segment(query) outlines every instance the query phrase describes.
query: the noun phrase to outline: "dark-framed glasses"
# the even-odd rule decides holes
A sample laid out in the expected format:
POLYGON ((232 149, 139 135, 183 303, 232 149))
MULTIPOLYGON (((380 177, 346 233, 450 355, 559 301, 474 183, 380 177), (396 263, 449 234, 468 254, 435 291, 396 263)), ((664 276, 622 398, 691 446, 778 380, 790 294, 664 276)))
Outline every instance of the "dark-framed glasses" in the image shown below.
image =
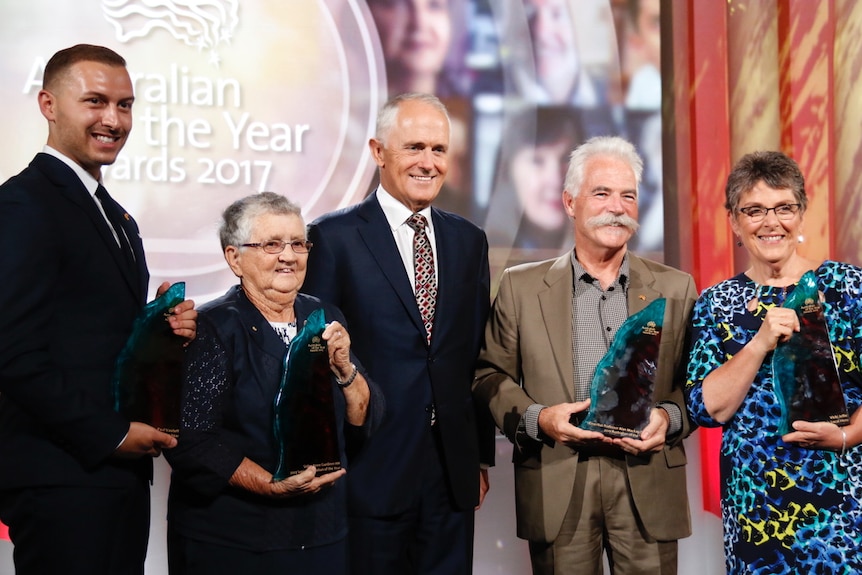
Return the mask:
POLYGON ((268 241, 256 243, 249 243, 241 244, 242 247, 251 247, 263 249, 267 254, 278 254, 282 253, 285 247, 289 245, 295 254, 304 254, 309 252, 313 246, 312 242, 304 240, 294 240, 290 242, 286 242, 281 240, 268 240, 268 241))
POLYGON ((739 208, 739 212, 745 214, 753 222, 758 222, 763 220, 771 210, 779 220, 790 220, 795 216, 801 207, 801 203, 791 203, 776 206, 771 208, 767 208, 760 206, 752 206, 739 208))

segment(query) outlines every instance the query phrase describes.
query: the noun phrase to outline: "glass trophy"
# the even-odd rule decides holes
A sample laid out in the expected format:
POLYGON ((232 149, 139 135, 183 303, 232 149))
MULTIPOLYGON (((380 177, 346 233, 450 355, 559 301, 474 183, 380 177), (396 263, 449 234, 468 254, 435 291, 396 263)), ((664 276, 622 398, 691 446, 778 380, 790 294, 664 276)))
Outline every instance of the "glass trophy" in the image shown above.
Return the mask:
POLYGON ((326 342, 321 336, 326 326, 324 313, 321 308, 311 313, 302 328, 289 345, 281 381, 274 403, 274 422, 273 426, 279 453, 277 469, 273 475, 273 481, 279 481, 301 472, 309 465, 315 465, 318 476, 341 468, 330 365, 326 342))
POLYGON ((591 386, 591 402, 589 410, 580 425, 583 429, 600 432, 609 437, 627 437, 638 439, 649 421, 650 413, 654 405, 653 396, 666 299, 659 298, 637 313, 629 317, 619 329, 608 351, 598 364, 591 386))
POLYGON ((112 389, 115 409, 133 421, 143 422, 176 437, 179 433, 182 368, 186 338, 174 334, 167 320, 173 308, 185 299, 185 282, 174 283, 165 293, 146 305, 135 320, 131 334, 117 360, 112 385, 112 389))
POLYGON ((788 296, 782 306, 796 310, 800 324, 800 331, 794 333, 786 342, 779 344, 773 354, 772 364, 776 390, 782 413, 779 433, 783 435, 792 432, 792 422, 798 420, 814 422, 827 421, 842 426, 849 424, 849 416, 823 311, 821 295, 817 288, 815 273, 809 271, 804 274, 796 287, 788 296))

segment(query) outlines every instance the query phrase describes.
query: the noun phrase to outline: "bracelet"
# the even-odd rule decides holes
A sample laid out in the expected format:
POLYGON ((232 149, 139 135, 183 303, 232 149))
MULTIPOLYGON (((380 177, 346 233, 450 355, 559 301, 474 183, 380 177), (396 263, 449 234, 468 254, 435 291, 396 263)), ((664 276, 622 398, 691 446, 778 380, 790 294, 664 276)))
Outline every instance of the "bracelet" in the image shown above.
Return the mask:
POLYGON ((844 429, 841 429, 842 437, 842 445, 840 455, 841 456, 843 457, 846 451, 846 439, 847 441, 846 433, 844 429))
POLYGON ((358 373, 358 370, 355 364, 351 363, 352 368, 352 372, 350 376, 343 382, 336 374, 336 382, 339 387, 345 388, 351 385, 354 381, 358 373))

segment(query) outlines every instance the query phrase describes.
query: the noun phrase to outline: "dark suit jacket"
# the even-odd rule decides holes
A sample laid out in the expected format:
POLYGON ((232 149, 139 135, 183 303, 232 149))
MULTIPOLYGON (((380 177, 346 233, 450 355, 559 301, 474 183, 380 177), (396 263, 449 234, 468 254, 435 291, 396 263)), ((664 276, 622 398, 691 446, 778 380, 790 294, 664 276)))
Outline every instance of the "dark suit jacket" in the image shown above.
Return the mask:
MULTIPOLYGON (((519 423, 526 409, 534 403, 550 406, 574 401, 571 304, 573 277, 570 252, 558 258, 509 268, 504 273, 488 324, 474 384, 474 394, 478 402, 488 405, 497 424, 515 445, 514 455, 517 525, 518 536, 533 541, 551 542, 557 537, 570 501, 577 468, 578 454, 566 445, 540 443, 519 432, 519 423)), ((685 375, 682 362, 687 360, 685 345, 689 317, 697 294, 692 277, 678 270, 629 254, 630 274, 627 300, 629 314, 637 313, 659 297, 667 298, 654 393, 655 400, 674 402, 683 412, 683 431, 668 442, 662 452, 639 457, 626 456, 629 483, 634 503, 647 533, 656 540, 675 540, 689 535, 691 531, 686 487, 685 466, 686 460, 682 440, 691 430, 685 410, 682 392, 685 375)))
MULTIPOLYGON (((402 512, 415 500, 424 458, 434 457, 421 449, 427 439, 430 404, 435 405, 443 461, 456 507, 463 510, 472 509, 478 502, 479 438, 470 387, 490 300, 487 239, 480 229, 459 216, 432 208, 439 271, 437 300, 432 341, 429 348, 414 294, 389 226, 375 193, 359 204, 320 218, 309 227, 309 239, 314 242, 303 290, 340 307, 348 322, 352 347, 374 381, 380 386, 387 402, 384 423, 352 464, 348 483, 350 508, 354 514, 381 516, 402 512)), ((493 424, 489 424, 481 434, 483 460, 493 461, 493 424)))
MULTIPOLYGON (((238 285, 223 296, 205 304, 199 310, 197 338, 189 345, 185 361, 182 422, 178 447, 164 452, 173 469, 168 509, 172 529, 193 539, 255 551, 265 551, 327 544, 344 537, 347 532, 346 481, 341 480, 314 496, 281 500, 250 496, 248 492, 230 487, 228 482, 245 456, 273 473, 278 465, 278 447, 273 430, 273 401, 279 390, 287 352, 285 344, 238 285)), ((372 380, 368 380, 370 394, 365 424, 361 427, 351 426, 345 422, 346 404, 343 392, 336 385, 333 377, 332 382, 336 429, 342 466, 347 467, 345 451, 345 433, 356 439, 366 438, 379 424, 385 407, 382 395, 372 380)), ((341 313, 334 307, 300 293, 293 305, 299 330, 313 310, 323 308, 327 323, 336 320, 346 324, 341 313)), ((359 370, 365 370, 356 358, 359 370)))
POLYGON ((137 224, 130 218, 123 224, 136 256, 137 270, 126 264, 109 227, 77 175, 60 160, 40 152, 26 169, 0 186, 0 278, 0 424, 0 488, 49 485, 121 486, 152 470, 149 458, 125 463, 108 459, 127 433, 129 422, 112 410, 110 383, 114 363, 146 298, 148 275, 137 224))

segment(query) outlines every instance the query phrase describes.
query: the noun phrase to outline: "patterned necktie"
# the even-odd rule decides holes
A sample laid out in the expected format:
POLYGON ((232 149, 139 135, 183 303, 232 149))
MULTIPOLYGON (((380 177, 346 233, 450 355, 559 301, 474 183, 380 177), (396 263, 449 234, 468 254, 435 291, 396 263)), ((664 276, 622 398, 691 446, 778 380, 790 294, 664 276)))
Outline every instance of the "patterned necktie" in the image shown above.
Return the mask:
POLYGON ((426 232, 427 221, 424 216, 415 213, 405 222, 415 231, 413 242, 415 281, 415 295, 426 331, 427 341, 430 345, 436 302, 437 286, 432 248, 426 232))
POLYGON ((99 183, 95 195, 100 202, 110 224, 114 231, 119 242, 119 248, 122 252, 127 263, 130 267, 134 268, 134 256, 122 223, 123 215, 123 211, 119 204, 111 197, 103 186, 99 183))

